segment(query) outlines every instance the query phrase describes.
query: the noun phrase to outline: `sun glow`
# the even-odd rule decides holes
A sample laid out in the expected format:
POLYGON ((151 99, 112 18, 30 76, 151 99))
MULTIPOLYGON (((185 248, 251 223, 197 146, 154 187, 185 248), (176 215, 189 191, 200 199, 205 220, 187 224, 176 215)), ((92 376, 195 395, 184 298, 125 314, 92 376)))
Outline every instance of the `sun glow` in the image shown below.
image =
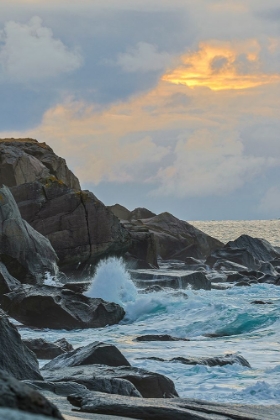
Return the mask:
POLYGON ((225 90, 234 90, 251 88, 280 81, 280 74, 267 74, 262 71, 259 57, 260 47, 257 41, 250 40, 246 42, 233 44, 228 42, 220 42, 214 41, 205 43, 201 43, 197 52, 191 53, 182 57, 182 65, 162 77, 162 80, 175 84, 182 84, 191 87, 207 87, 214 91, 225 90))

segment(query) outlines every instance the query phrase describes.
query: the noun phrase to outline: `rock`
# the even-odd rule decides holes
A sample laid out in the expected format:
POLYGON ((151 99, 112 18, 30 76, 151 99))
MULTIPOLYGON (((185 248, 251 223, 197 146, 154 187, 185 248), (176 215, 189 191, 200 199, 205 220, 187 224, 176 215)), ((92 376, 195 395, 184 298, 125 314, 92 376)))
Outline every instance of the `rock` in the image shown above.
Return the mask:
POLYGON ((80 366, 85 365, 99 364, 103 364, 109 366, 130 366, 130 364, 127 360, 117 348, 113 345, 100 342, 96 341, 86 346, 78 348, 65 354, 59 356, 44 366, 42 370, 49 370, 58 369, 66 367, 80 366))
POLYGON ((0 139, 0 183, 10 187, 46 178, 50 176, 54 176, 70 188, 80 190, 80 185, 78 180, 72 172, 68 168, 65 160, 57 156, 50 147, 44 143, 40 143, 33 139, 15 139, 0 139))
POLYGON ((179 338, 171 336, 167 334, 163 334, 165 335, 145 335, 137 337, 136 337, 135 341, 141 342, 154 341, 190 341, 189 339, 179 338))
POLYGON ((64 338, 62 338, 57 340, 53 343, 59 346, 63 351, 64 349, 64 352, 68 352, 74 350, 73 346, 64 338))
POLYGON ((273 302, 268 301, 256 300, 254 301, 252 301, 251 304, 257 304, 261 305, 268 304, 273 304, 273 302))
POLYGON ((22 383, 13 377, 8 375, 6 372, 0 371, 0 407, 3 407, 21 410, 30 413, 46 415, 46 416, 58 419, 63 419, 63 418, 58 409, 43 396, 42 395, 25 384, 22 383))
POLYGON ((26 221, 22 219, 19 210, 11 193, 5 186, 0 189, 0 259, 7 269, 10 275, 23 283, 42 283, 47 272, 54 276, 58 273, 57 264, 57 256, 49 241, 43 236, 32 228, 26 221))
POLYGON ((114 394, 130 396, 137 397, 141 397, 141 394, 137 390, 132 383, 126 380, 122 379, 111 379, 105 378, 97 377, 90 380, 80 381, 80 383, 68 381, 64 382, 58 382, 36 381, 29 382, 28 385, 33 387, 41 391, 44 390, 51 392, 57 395, 68 396, 71 394, 79 392, 79 394, 83 393, 88 390, 107 393, 108 394, 114 394))
POLYGON ((148 219, 142 219, 136 222, 140 225, 148 228, 150 232, 154 234, 155 239, 157 246, 157 254, 164 260, 170 260, 175 259, 185 261, 187 257, 193 257, 197 259, 202 259, 211 254, 214 250, 223 246, 223 244, 219 241, 202 232, 186 222, 178 219, 169 213, 163 213, 148 219))
POLYGON ((20 335, 17 330, 9 321, 7 317, 1 309, 0 312, 0 335, 1 339, 0 352, 0 369, 20 380, 25 379, 43 379, 39 371, 39 367, 37 359, 33 352, 26 347, 22 341, 20 335))
MULTIPOLYGON (((31 350, 35 353, 38 359, 45 359, 47 360, 52 359, 62 354, 66 353, 66 349, 65 351, 58 343, 52 343, 48 342, 41 338, 37 338, 39 339, 35 339, 23 340, 23 343, 31 350)), ((64 347, 67 343, 69 347, 73 347, 64 339, 66 343, 63 342, 64 347)))
POLYGON ((110 395, 91 392, 82 395, 74 394, 67 398, 75 407, 79 407, 81 411, 87 413, 110 414, 118 416, 132 417, 136 419, 155 420, 155 419, 166 420, 238 420, 279 420, 279 406, 244 405, 232 404, 209 403, 205 401, 176 398, 167 400, 163 399, 127 398, 117 395, 110 395))
POLYGON ((72 291, 76 293, 81 293, 81 294, 87 291, 90 286, 92 282, 92 280, 90 281, 71 282, 70 282, 63 285, 63 289, 71 290, 72 291))
POLYGON ((49 415, 48 417, 43 415, 33 414, 14 409, 0 408, 0 419, 3 420, 49 420, 49 415))
POLYGON ((257 260, 266 262, 280 257, 280 252, 267 241, 263 239, 257 238, 253 238, 248 235, 242 235, 234 241, 231 241, 226 244, 226 247, 229 248, 245 249, 257 260))
POLYGON ((144 288, 155 285, 163 287, 167 287, 175 289, 183 289, 189 287, 189 286, 194 289, 200 289, 211 290, 211 282, 207 278, 205 274, 201 272, 185 272, 173 273, 163 272, 159 270, 129 270, 132 278, 137 287, 144 288))
POLYGON ((245 275, 244 275, 239 272, 231 274, 226 275, 228 276, 227 277, 226 281, 229 282, 234 282, 241 281, 244 277, 247 278, 249 277, 245 275))
POLYGON ((240 281, 234 284, 236 285, 233 286, 238 287, 245 286, 250 287, 250 285, 249 281, 242 280, 244 281, 240 281))
POLYGON ((131 243, 130 235, 122 226, 117 218, 91 193, 87 191, 79 191, 71 189, 53 177, 37 182, 29 183, 10 188, 18 205, 23 218, 31 224, 33 228, 49 239, 59 258, 59 265, 62 271, 75 276, 79 273, 85 277, 92 275, 91 265, 110 255, 121 255, 127 251, 131 243))
POLYGON ((280 278, 279 274, 275 276, 273 275, 268 274, 264 274, 262 277, 258 278, 258 282, 260 283, 277 284, 277 283, 280 278))
POLYGON ((90 328, 98 328, 117 323, 124 317, 124 309, 115 303, 110 303, 98 298, 90 298, 80 294, 70 291, 48 286, 31 286, 25 285, 20 288, 2 296, 2 307, 8 314, 20 322, 26 325, 41 328, 65 329, 90 328))
POLYGON ((121 220, 125 221, 129 221, 137 219, 143 219, 150 218, 156 216, 156 214, 145 208, 137 208, 132 211, 130 211, 126 208, 125 207, 120 205, 121 204, 116 204, 108 207, 113 214, 121 220))
POLYGON ((0 301, 3 294, 7 293, 15 289, 21 285, 20 281, 19 281, 9 274, 8 270, 7 269, 4 265, 4 264, 0 262, 0 301))
POLYGON ((229 365, 238 364, 245 367, 251 368, 251 367, 249 363, 243 356, 236 354, 227 354, 224 356, 212 357, 206 358, 190 357, 192 358, 178 357, 173 358, 169 361, 174 362, 179 362, 188 365, 206 365, 211 367, 218 366, 222 366, 229 365))
POLYGON ((156 216, 156 214, 145 208, 140 208, 140 207, 133 210, 130 215, 130 220, 145 219, 152 218, 152 217, 156 216))
POLYGON ((126 208, 123 206, 119 204, 116 204, 112 206, 108 206, 108 208, 119 220, 123 220, 126 221, 130 220, 130 216, 131 212, 126 208))
POLYGON ((229 272, 227 271, 233 272, 237 271, 238 272, 246 270, 246 267, 244 266, 231 261, 226 260, 218 259, 213 266, 213 269, 220 272, 229 272))
POLYGON ((129 232, 131 237, 131 244, 128 250, 128 256, 125 256, 125 259, 132 268, 131 264, 133 263, 135 269, 144 268, 158 268, 157 257, 157 249, 155 239, 153 233, 150 233, 146 228, 146 231, 141 231, 141 227, 132 228, 127 225, 124 225, 129 232))
POLYGON ((150 293, 159 292, 164 290, 164 288, 158 285, 154 285, 152 286, 148 286, 148 287, 144 289, 139 291, 139 293, 146 294, 150 293))
POLYGON ((254 270, 259 268, 259 262, 246 248, 242 249, 238 248, 232 248, 229 243, 222 248, 215 250, 206 260, 206 264, 217 269, 216 266, 219 261, 221 265, 224 261, 233 263, 243 267, 243 269, 249 268, 254 270))
POLYGON ((47 370, 43 370, 42 373, 46 381, 57 382, 74 381, 83 385, 90 389, 90 386, 94 387, 94 383, 98 378, 103 380, 124 379, 132 383, 144 398, 173 398, 174 396, 178 396, 173 382, 168 378, 160 374, 155 373, 142 369, 129 366, 114 367, 110 367, 103 365, 86 365, 88 366, 70 367, 61 369, 47 370))

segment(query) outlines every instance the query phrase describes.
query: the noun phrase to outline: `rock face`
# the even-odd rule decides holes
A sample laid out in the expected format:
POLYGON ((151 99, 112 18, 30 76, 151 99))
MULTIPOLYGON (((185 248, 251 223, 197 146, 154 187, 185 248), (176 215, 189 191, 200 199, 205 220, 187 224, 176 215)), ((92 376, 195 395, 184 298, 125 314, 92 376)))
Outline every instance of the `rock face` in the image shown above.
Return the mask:
POLYGON ((47 360, 52 359, 71 350, 73 350, 73 347, 64 339, 56 341, 58 342, 52 343, 48 342, 41 338, 37 338, 39 339, 35 339, 23 340, 23 343, 31 350, 36 354, 37 358, 41 359, 45 359, 47 360), (65 350, 68 349, 70 350, 65 350))
MULTIPOLYGON (((34 230, 26 221, 22 219, 14 198, 8 188, 2 187, 0 190, 0 258, 11 276, 23 283, 42 283, 45 277, 46 271, 53 275, 57 275, 57 256, 49 241, 43 236, 34 230)), ((8 281, 13 287, 14 280, 8 277, 8 281)))
POLYGON ((76 394, 69 396, 68 399, 75 407, 79 407, 82 412, 103 414, 128 417, 136 419, 155 420, 153 419, 168 420, 237 420, 279 420, 279 406, 263 406, 219 404, 196 400, 175 398, 171 400, 166 400, 135 398, 127 398, 117 395, 110 395, 91 392, 82 395, 76 394))
POLYGON ((98 328, 117 323, 123 318, 124 314, 123 308, 116 304, 106 302, 101 299, 90 298, 68 290, 45 286, 38 287, 25 285, 20 288, 7 294, 2 297, 2 307, 9 315, 26 325, 42 328, 64 329, 91 328, 98 328))
POLYGON ((10 187, 43 179, 53 176, 69 187, 75 189, 80 190, 80 185, 78 180, 72 172, 68 168, 65 160, 57 156, 50 147, 44 143, 40 143, 33 139, 0 139, 0 183, 10 187))
POLYGON ((17 330, 9 321, 7 317, 1 309, 0 312, 0 369, 20 380, 25 379, 41 379, 42 377, 39 371, 38 362, 33 352, 28 349, 23 343, 17 330))
POLYGON ((41 414, 50 417, 64 420, 58 409, 43 396, 39 393, 28 386, 20 382, 16 379, 11 376, 9 376, 6 372, 0 371, 0 407, 6 407, 23 411, 35 414, 41 414))
POLYGON ((153 233, 154 235, 157 246, 157 254, 164 260, 170 260, 175 259, 184 261, 188 257, 192 257, 201 259, 205 258, 213 252, 216 248, 220 248, 224 245, 219 241, 202 232, 186 222, 178 219, 169 213, 163 213, 151 218, 138 220, 137 223, 142 226, 148 228, 149 232, 153 233))
POLYGON ((77 349, 57 357, 53 360, 45 365, 43 369, 46 370, 58 369, 66 367, 79 366, 86 365, 99 364, 103 364, 109 366, 130 366, 130 364, 127 360, 117 348, 113 345, 108 344, 99 342, 95 342, 85 346, 77 349))
POLYGON ((110 367, 103 365, 88 365, 86 366, 72 367, 50 370, 43 370, 42 373, 46 381, 57 382, 74 381, 86 386, 89 389, 94 389, 94 385, 97 380, 110 380, 115 379, 126 380, 133 384, 143 397, 148 398, 173 398, 174 396, 178 396, 173 381, 163 375, 130 366, 110 367))

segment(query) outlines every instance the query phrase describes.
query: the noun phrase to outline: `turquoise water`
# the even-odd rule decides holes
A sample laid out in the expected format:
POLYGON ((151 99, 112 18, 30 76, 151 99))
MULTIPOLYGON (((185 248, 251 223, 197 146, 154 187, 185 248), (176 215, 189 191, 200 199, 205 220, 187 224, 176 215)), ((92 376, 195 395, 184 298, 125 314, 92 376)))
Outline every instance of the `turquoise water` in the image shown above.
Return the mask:
MULTIPOLYGON (((65 331, 34 331, 24 328, 20 333, 25 337, 42 337, 51 341, 64 337, 76 347, 82 346, 97 340, 113 343, 123 352, 132 365, 164 374, 172 379, 180 396, 208 400, 217 401, 264 404, 279 404, 280 398, 280 287, 266 284, 255 284, 250 287, 235 287, 225 290, 200 291, 184 290, 180 297, 176 291, 168 290, 146 295, 140 294, 133 285, 125 269, 118 260, 112 260, 107 264, 102 264, 93 282, 92 293, 98 295, 99 291, 106 300, 106 288, 111 299, 121 303, 126 311, 126 317, 121 324, 100 329, 65 331), (228 353, 238 353, 247 359, 252 368, 243 367, 237 364, 220 367, 188 366, 178 362, 160 362, 141 358, 155 356, 168 360, 179 356, 186 357, 190 356, 205 357, 224 355, 228 353), (136 342, 135 337, 145 334, 168 334, 178 337, 191 339, 189 341, 167 342, 136 342), (103 287, 109 276, 115 288, 103 287), (255 300, 263 300, 272 304, 259 305, 251 304, 255 300), (218 334, 218 338, 206 338, 206 334, 218 334)), ((231 222, 231 229, 227 228, 227 236, 223 235, 223 241, 234 239, 244 223, 248 228, 257 233, 256 222, 231 222)), ((264 221, 262 225, 271 226, 275 245, 280 245, 279 237, 274 230, 279 222, 264 221)), ((221 233, 224 229, 223 222, 197 222, 203 224, 208 223, 211 229, 221 233)), ((264 229, 254 236, 264 237, 264 229)))

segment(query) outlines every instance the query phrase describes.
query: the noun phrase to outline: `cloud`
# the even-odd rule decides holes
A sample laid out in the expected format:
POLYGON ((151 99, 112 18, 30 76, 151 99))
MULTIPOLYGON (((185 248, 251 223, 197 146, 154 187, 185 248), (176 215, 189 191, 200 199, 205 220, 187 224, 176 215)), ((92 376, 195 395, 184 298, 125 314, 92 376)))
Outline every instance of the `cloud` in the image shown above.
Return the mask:
POLYGON ((162 79, 171 83, 178 84, 183 84, 190 87, 207 87, 213 90, 242 89, 247 89, 267 84, 271 84, 280 81, 280 74, 271 72, 266 66, 267 61, 275 61, 275 56, 279 58, 279 43, 274 42, 270 39, 267 45, 260 45, 260 42, 255 39, 231 42, 214 40, 200 43, 198 51, 192 52, 182 57, 183 64, 163 76, 162 79), (263 60, 259 59, 261 54, 268 60, 263 60))
POLYGON ((0 80, 4 81, 24 83, 32 81, 37 81, 55 77, 63 73, 71 72, 78 69, 82 64, 82 59, 80 53, 76 50, 70 51, 59 39, 55 39, 52 32, 49 28, 43 26, 41 18, 34 16, 27 24, 23 24, 12 21, 7 22, 0 34, 0 80))
POLYGON ((260 203, 258 208, 259 212, 266 214, 273 214, 272 218, 273 217, 278 217, 279 219, 280 207, 280 188, 277 186, 272 186, 267 190, 260 203))
POLYGON ((166 68, 170 66, 174 60, 171 55, 165 52, 158 52, 157 46, 144 42, 138 42, 136 47, 129 49, 126 53, 122 53, 118 55, 116 63, 119 66, 126 72, 140 72, 161 71, 166 70, 166 68))

